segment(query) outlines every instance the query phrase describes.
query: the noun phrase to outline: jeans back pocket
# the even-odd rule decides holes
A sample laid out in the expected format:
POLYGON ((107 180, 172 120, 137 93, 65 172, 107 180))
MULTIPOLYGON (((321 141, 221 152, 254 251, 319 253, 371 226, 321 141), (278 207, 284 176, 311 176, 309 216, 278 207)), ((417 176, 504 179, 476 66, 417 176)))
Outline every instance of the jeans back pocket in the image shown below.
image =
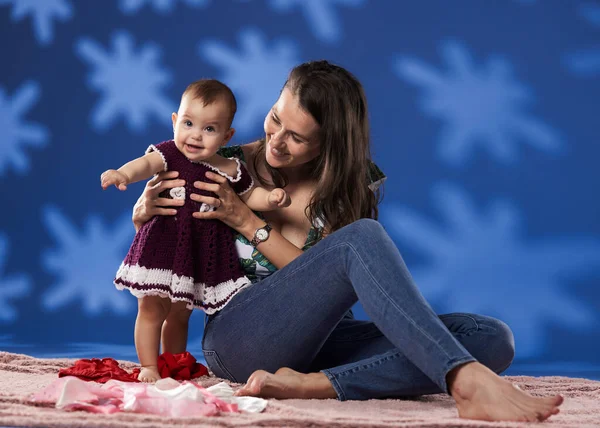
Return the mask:
POLYGON ((203 348, 203 353, 208 366, 214 375, 217 377, 238 383, 238 382, 225 367, 219 357, 216 351, 212 350, 204 350, 203 348))

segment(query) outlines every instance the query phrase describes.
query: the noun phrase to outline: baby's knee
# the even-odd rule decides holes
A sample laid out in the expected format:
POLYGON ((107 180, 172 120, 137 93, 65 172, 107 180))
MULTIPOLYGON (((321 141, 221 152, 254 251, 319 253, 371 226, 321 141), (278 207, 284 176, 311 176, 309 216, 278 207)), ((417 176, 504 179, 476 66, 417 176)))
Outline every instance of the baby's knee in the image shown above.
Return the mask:
POLYGON ((166 318, 170 310, 170 300, 167 298, 163 298, 156 296, 145 296, 145 297, 138 299, 138 315, 150 319, 164 321, 166 318))
POLYGON ((182 302, 172 303, 168 316, 168 320, 176 322, 182 324, 188 324, 190 316, 191 316, 192 310, 188 309, 186 304, 182 302))

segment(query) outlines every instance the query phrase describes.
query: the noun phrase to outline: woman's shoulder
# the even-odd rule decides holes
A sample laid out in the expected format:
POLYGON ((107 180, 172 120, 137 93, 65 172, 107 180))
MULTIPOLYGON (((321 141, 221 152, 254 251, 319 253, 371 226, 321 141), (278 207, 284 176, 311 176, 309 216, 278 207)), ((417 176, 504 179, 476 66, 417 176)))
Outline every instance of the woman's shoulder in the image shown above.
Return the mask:
POLYGON ((219 149, 218 154, 223 157, 229 158, 233 157, 237 158, 246 163, 252 159, 254 151, 257 147, 259 143, 259 141, 254 142, 242 145, 236 145, 225 147, 219 149))

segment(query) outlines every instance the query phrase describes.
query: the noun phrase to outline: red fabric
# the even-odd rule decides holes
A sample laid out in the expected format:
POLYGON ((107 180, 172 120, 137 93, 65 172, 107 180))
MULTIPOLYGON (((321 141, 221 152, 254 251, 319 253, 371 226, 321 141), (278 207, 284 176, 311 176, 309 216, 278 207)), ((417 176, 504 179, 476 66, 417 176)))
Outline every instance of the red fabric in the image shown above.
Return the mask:
MULTIPOLYGON (((58 377, 70 376, 74 376, 86 381, 94 381, 100 383, 105 383, 109 380, 113 379, 128 382, 138 382, 139 368, 135 368, 130 374, 118 365, 117 361, 111 358, 104 358, 102 359, 94 358, 92 359, 81 359, 76 361, 74 366, 67 368, 60 369, 58 377)), ((164 353, 158 357, 158 370, 162 378, 171 377, 176 380, 182 381, 197 378, 201 376, 208 375, 208 370, 204 365, 197 363, 195 358, 188 352, 178 354, 164 353)))
POLYGON ((192 379, 208 375, 208 370, 204 365, 197 363, 195 358, 188 352, 178 354, 164 353, 158 357, 158 371, 162 378, 169 377, 179 381, 192 379))
POLYGON ((70 376, 74 376, 86 381, 94 381, 100 383, 105 383, 111 379, 129 382, 138 382, 139 368, 134 369, 132 373, 129 373, 120 367, 117 361, 111 358, 104 358, 102 359, 95 358, 91 359, 81 359, 76 361, 74 366, 67 368, 60 369, 58 377, 70 376))

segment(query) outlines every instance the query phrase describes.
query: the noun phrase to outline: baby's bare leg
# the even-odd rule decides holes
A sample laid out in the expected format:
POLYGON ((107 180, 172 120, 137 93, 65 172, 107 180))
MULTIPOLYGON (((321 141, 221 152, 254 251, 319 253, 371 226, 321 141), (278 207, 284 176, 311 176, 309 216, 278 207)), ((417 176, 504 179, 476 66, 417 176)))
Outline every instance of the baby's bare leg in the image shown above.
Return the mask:
POLYGON ((138 356, 142 369, 139 375, 138 380, 145 382, 154 382, 160 379, 158 371, 157 362, 161 330, 162 325, 169 312, 171 301, 167 298, 163 298, 156 296, 148 296, 138 299, 138 313, 135 328, 135 343, 138 356))
POLYGON ((163 324, 162 329, 162 346, 163 352, 168 352, 175 354, 185 352, 187 347, 188 331, 189 319, 192 311, 185 306, 188 305, 184 302, 172 302, 171 307, 166 319, 163 324))

